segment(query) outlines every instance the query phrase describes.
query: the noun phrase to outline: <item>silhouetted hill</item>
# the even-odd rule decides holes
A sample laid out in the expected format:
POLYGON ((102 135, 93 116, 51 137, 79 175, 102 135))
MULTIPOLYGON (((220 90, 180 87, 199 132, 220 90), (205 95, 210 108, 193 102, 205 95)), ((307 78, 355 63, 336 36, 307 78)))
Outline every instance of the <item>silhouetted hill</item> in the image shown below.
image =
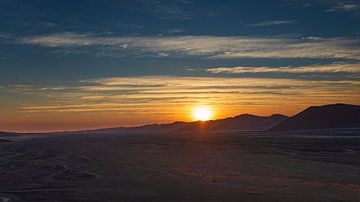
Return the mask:
POLYGON ((276 114, 267 117, 261 116, 257 116, 248 114, 245 114, 237 116, 230 118, 217 120, 208 122, 208 126, 209 130, 219 130, 223 131, 240 130, 265 130, 269 129, 275 125, 288 118, 287 116, 276 114))
POLYGON ((356 105, 342 104, 331 104, 333 105, 315 106, 310 107, 294 116, 287 119, 272 128, 271 130, 294 130, 315 129, 338 128, 360 128, 360 106, 356 105))
POLYGON ((15 133, 6 132, 0 131, 0 137, 5 137, 14 135, 15 133))
POLYGON ((96 131, 99 132, 150 132, 164 132, 187 131, 196 131, 200 130, 213 131, 235 131, 248 130, 254 131, 267 130, 271 128, 275 125, 284 120, 288 118, 288 117, 284 115, 276 114, 267 117, 265 116, 258 116, 247 114, 237 116, 233 117, 224 119, 207 121, 185 122, 176 122, 168 124, 155 124, 136 127, 132 127, 126 128, 122 127, 118 128, 102 129, 96 131))

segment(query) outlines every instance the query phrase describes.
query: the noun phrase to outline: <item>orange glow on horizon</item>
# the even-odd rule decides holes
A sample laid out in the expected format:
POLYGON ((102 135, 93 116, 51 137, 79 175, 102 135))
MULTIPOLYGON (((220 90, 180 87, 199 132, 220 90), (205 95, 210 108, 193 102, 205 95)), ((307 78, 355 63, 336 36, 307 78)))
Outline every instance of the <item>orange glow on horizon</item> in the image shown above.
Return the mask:
POLYGON ((20 87, 7 88, 0 88, 0 108, 2 113, 0 117, 0 131, 12 131, 27 132, 75 130, 126 126, 138 126, 157 123, 171 123, 177 121, 211 120, 227 118, 243 114, 252 114, 262 116, 268 116, 276 113, 292 116, 310 106, 316 106, 335 103, 360 104, 358 94, 360 81, 330 81, 319 81, 313 82, 287 79, 227 78, 170 77, 172 76, 150 77, 125 77, 91 80, 89 84, 75 83, 71 86, 47 87, 41 87, 32 86, 24 93, 20 87), (208 108, 211 112, 200 113, 199 117, 194 115, 194 110, 200 107, 208 108), (19 102, 17 97, 27 97, 19 102), (120 93, 124 91, 137 93, 120 93), (8 94, 13 96, 6 97, 8 94))

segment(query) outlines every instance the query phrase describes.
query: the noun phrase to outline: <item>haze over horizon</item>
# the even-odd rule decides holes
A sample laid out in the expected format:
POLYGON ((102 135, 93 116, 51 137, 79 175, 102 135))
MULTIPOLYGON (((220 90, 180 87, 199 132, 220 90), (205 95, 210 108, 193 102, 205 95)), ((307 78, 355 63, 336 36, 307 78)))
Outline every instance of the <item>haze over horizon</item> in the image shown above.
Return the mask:
POLYGON ((0 2, 0 131, 16 131, 25 132, 71 130, 141 125, 152 123, 167 123, 175 121, 194 121, 193 110, 198 107, 209 107, 215 120, 241 114, 270 115, 276 113, 292 116, 310 106, 340 103, 360 105, 360 25, 360 0, 340 1, 331 0, 325 1, 284 0, 268 1, 194 1, 190 0, 174 1, 151 0, 132 1, 128 0, 114 1, 74 1, 6 0, 0 2))

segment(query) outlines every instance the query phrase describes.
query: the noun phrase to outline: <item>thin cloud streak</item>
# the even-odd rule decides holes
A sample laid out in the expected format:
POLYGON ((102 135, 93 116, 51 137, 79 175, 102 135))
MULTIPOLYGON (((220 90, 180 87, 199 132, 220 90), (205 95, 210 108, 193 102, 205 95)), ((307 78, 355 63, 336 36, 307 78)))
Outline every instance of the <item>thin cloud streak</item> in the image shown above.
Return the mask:
POLYGON ((276 20, 272 21, 268 21, 257 23, 251 24, 247 26, 249 27, 260 27, 269 26, 280 25, 291 24, 295 22, 294 20, 276 20))
POLYGON ((254 73, 292 73, 296 74, 301 73, 360 73, 360 64, 331 64, 329 65, 318 65, 312 66, 290 67, 246 67, 242 66, 232 67, 226 67, 210 68, 205 71, 216 74, 222 73, 231 74, 254 73))
POLYGON ((158 56, 168 57, 172 56, 181 57, 200 57, 212 59, 237 58, 249 57, 250 58, 340 58, 360 60, 360 49, 355 45, 360 43, 360 38, 348 38, 344 37, 334 38, 322 38, 316 37, 294 38, 266 37, 256 37, 234 36, 230 37, 208 36, 183 36, 161 37, 115 37, 73 33, 59 33, 55 34, 42 36, 33 36, 17 39, 18 43, 50 47, 58 49, 65 48, 78 48, 91 46, 98 47, 102 52, 97 56, 112 56, 128 54, 128 55, 160 57, 158 56))
POLYGON ((326 10, 325 12, 349 12, 359 10, 360 6, 356 4, 344 3, 338 3, 337 5, 331 8, 326 10))

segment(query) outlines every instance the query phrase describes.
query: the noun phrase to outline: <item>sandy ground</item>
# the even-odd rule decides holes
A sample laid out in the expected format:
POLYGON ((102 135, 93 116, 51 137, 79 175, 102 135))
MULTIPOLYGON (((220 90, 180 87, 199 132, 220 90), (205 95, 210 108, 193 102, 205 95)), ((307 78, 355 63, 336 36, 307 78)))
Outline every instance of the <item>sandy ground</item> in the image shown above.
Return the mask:
POLYGON ((11 136, 0 137, 0 202, 27 201, 173 201, 360 201, 360 132, 336 132, 330 136, 325 136, 324 131, 320 134, 304 132, 300 134, 266 133, 213 134, 209 133, 193 134, 59 134, 11 136))

